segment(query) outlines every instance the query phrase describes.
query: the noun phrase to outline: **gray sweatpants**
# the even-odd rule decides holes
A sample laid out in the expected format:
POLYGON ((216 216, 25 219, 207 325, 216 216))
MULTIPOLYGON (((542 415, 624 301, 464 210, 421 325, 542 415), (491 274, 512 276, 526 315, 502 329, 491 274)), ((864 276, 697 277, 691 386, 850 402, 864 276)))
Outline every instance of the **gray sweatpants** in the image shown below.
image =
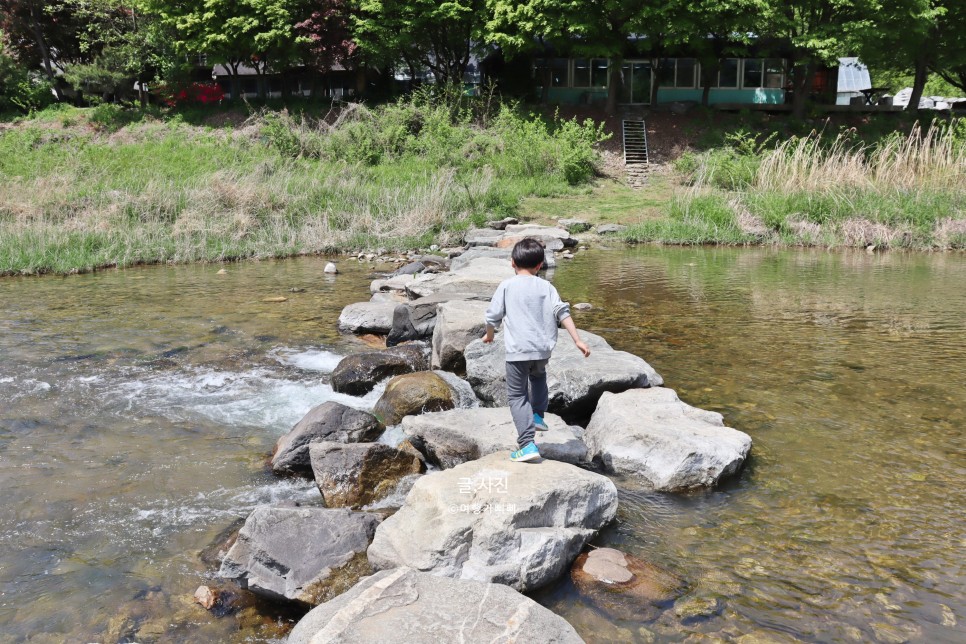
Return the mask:
POLYGON ((534 413, 542 415, 546 412, 548 404, 548 393, 546 369, 548 360, 538 360, 506 362, 506 379, 509 405, 512 417, 518 433, 518 444, 520 448, 533 441, 535 436, 534 413))

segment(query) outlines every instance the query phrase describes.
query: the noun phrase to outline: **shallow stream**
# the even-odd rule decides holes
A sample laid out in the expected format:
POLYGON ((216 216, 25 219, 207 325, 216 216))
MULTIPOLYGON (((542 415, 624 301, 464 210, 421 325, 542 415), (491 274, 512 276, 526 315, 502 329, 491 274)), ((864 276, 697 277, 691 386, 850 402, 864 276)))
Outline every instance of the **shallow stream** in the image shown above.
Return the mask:
MULTIPOLYGON (((565 300, 591 302, 595 309, 574 314, 579 325, 648 360, 686 402, 723 413, 727 423, 753 436, 753 457, 737 479, 714 491, 672 496, 622 487, 619 521, 595 542, 616 546, 680 574, 689 584, 688 600, 629 622, 601 614, 578 598, 566 579, 534 597, 568 619, 588 642, 675 641, 712 634, 729 640, 748 634, 762 641, 961 641, 966 619, 966 256, 642 248, 580 253, 552 276, 565 300)), ((334 395, 325 378, 342 355, 363 347, 334 331, 339 310, 366 295, 370 268, 342 260, 338 277, 322 275, 323 259, 307 259, 214 266, 154 267, 59 278, 0 278, 0 641, 265 641, 278 636, 294 616, 257 603, 232 616, 215 618, 191 603, 191 594, 212 572, 197 555, 222 531, 261 503, 293 499, 312 503, 319 494, 309 482, 279 481, 265 466, 274 441, 311 407, 331 398, 364 408, 376 401, 334 395)))

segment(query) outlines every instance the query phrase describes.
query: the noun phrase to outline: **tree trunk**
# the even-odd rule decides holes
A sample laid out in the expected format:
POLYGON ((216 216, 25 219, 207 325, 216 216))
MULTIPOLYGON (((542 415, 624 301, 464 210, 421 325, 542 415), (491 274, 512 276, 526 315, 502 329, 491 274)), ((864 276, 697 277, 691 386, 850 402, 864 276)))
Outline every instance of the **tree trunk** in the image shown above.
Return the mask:
POLYGON ((44 68, 47 75, 53 86, 53 90, 58 102, 62 101, 63 97, 58 86, 56 76, 54 72, 49 50, 38 21, 35 14, 35 9, 32 5, 30 9, 31 25, 31 29, 41 54, 44 68))
POLYGON ((919 103, 922 97, 928 76, 928 68, 924 57, 918 56, 915 62, 915 68, 914 81, 911 95, 906 110, 918 111, 919 107, 919 103))
POLYGON ((700 67, 701 73, 702 93, 701 104, 706 107, 709 106, 710 93, 718 68, 716 65, 705 65, 703 62, 700 67))
POLYGON ((622 69, 623 57, 612 57, 610 61, 608 92, 605 111, 609 115, 615 115, 617 112, 617 108, 621 91, 623 86, 622 69))
POLYGON ((815 62, 810 59, 806 62, 797 61, 793 68, 794 76, 793 117, 797 119, 804 119, 810 91, 815 71, 815 62))

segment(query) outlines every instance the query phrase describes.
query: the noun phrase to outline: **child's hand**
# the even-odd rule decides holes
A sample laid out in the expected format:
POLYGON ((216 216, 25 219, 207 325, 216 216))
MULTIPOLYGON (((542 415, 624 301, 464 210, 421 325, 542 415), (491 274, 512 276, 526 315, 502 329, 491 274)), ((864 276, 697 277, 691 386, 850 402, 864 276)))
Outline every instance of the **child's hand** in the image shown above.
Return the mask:
POLYGON ((581 351, 585 358, 589 357, 591 352, 589 348, 583 341, 577 340, 574 345, 581 351))
POLYGON ((493 328, 488 326, 484 335, 482 339, 484 343, 492 343, 494 338, 493 328))

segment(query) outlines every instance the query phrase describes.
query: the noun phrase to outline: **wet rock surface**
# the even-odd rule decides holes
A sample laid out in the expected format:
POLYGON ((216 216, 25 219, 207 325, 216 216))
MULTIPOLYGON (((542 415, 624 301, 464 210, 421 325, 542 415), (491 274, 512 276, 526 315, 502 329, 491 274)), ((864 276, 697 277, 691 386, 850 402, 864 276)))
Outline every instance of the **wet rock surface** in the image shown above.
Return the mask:
POLYGON ((751 448, 752 440, 747 434, 724 426, 721 414, 693 407, 682 402, 673 390, 660 387, 602 395, 585 433, 585 438, 592 458, 600 463, 609 472, 631 476, 658 490, 670 491, 717 484, 720 479, 735 473, 741 467, 751 448))
POLYGON ((408 566, 442 576, 502 583, 524 591, 545 585, 566 572, 575 556, 598 530, 614 518, 617 507, 617 490, 608 478, 565 463, 547 460, 536 463, 511 463, 506 453, 497 453, 418 479, 400 510, 381 525, 368 551, 369 562, 377 569, 408 566))
POLYGON ((276 444, 271 463, 274 471, 281 474, 310 473, 311 467, 308 444, 319 441, 328 441, 346 443, 375 441, 383 431, 383 427, 373 415, 354 409, 333 401, 329 401, 313 408, 295 426, 291 431, 279 438, 276 444))
MULTIPOLYGON (((615 350, 600 336, 581 330, 579 336, 591 349, 591 357, 585 358, 566 335, 560 338, 547 366, 550 410, 558 414, 573 415, 590 414, 603 392, 618 392, 634 388, 660 386, 664 380, 644 359, 629 353, 615 350)), ((473 341, 465 348, 467 379, 483 402, 499 406, 507 405, 505 374, 505 349, 501 330, 490 345, 479 340, 473 341)))
POLYGON ((396 304, 392 302, 361 302, 347 305, 341 313, 338 321, 338 327, 343 331, 360 334, 365 333, 386 334, 391 330, 393 315, 396 304))
POLYGON ((306 644, 322 642, 366 643, 373 642, 404 642, 408 644, 437 644, 441 642, 501 642, 579 644, 583 641, 565 620, 509 587, 491 583, 450 579, 403 567, 379 572, 362 580, 348 592, 310 611, 294 628, 288 640, 289 644, 306 644))
POLYGON ((336 590, 343 590, 357 581, 366 567, 359 564, 381 518, 378 514, 354 512, 344 509, 297 507, 265 507, 254 510, 239 533, 238 539, 224 560, 218 574, 222 578, 233 579, 252 592, 277 600, 291 600, 313 605, 329 599, 336 590))
POLYGON ((407 415, 455 408, 459 397, 450 385, 438 374, 431 372, 418 372, 394 377, 387 385, 385 391, 374 406, 373 413, 385 426, 396 425, 407 415))
MULTIPOLYGON (((512 451, 517 449, 517 432, 508 408, 475 408, 438 412, 406 417, 402 422, 402 428, 412 444, 424 454, 428 462, 445 469, 494 453, 500 453, 506 456, 512 451)), ((587 461, 587 448, 578 436, 583 430, 578 427, 568 425, 556 415, 549 414, 544 417, 550 430, 537 433, 536 441, 543 458, 570 463, 580 463, 587 461)))
POLYGON ((687 587, 683 579, 673 573, 631 555, 612 548, 597 548, 579 555, 571 568, 571 578, 576 588, 587 601, 616 619, 644 621, 654 618, 662 611, 670 607, 673 602, 685 592, 687 587))
POLYGON ((363 443, 347 444, 327 442, 317 442, 310 445, 311 464, 316 483, 328 508, 349 507, 357 509, 381 500, 390 495, 402 479, 425 471, 425 464, 411 453, 379 443, 363 443))
POLYGON ((372 351, 353 354, 342 359, 330 376, 330 382, 334 391, 356 396, 364 395, 372 390, 378 382, 392 376, 426 370, 430 367, 428 346, 423 343, 408 343, 377 351, 372 351))

